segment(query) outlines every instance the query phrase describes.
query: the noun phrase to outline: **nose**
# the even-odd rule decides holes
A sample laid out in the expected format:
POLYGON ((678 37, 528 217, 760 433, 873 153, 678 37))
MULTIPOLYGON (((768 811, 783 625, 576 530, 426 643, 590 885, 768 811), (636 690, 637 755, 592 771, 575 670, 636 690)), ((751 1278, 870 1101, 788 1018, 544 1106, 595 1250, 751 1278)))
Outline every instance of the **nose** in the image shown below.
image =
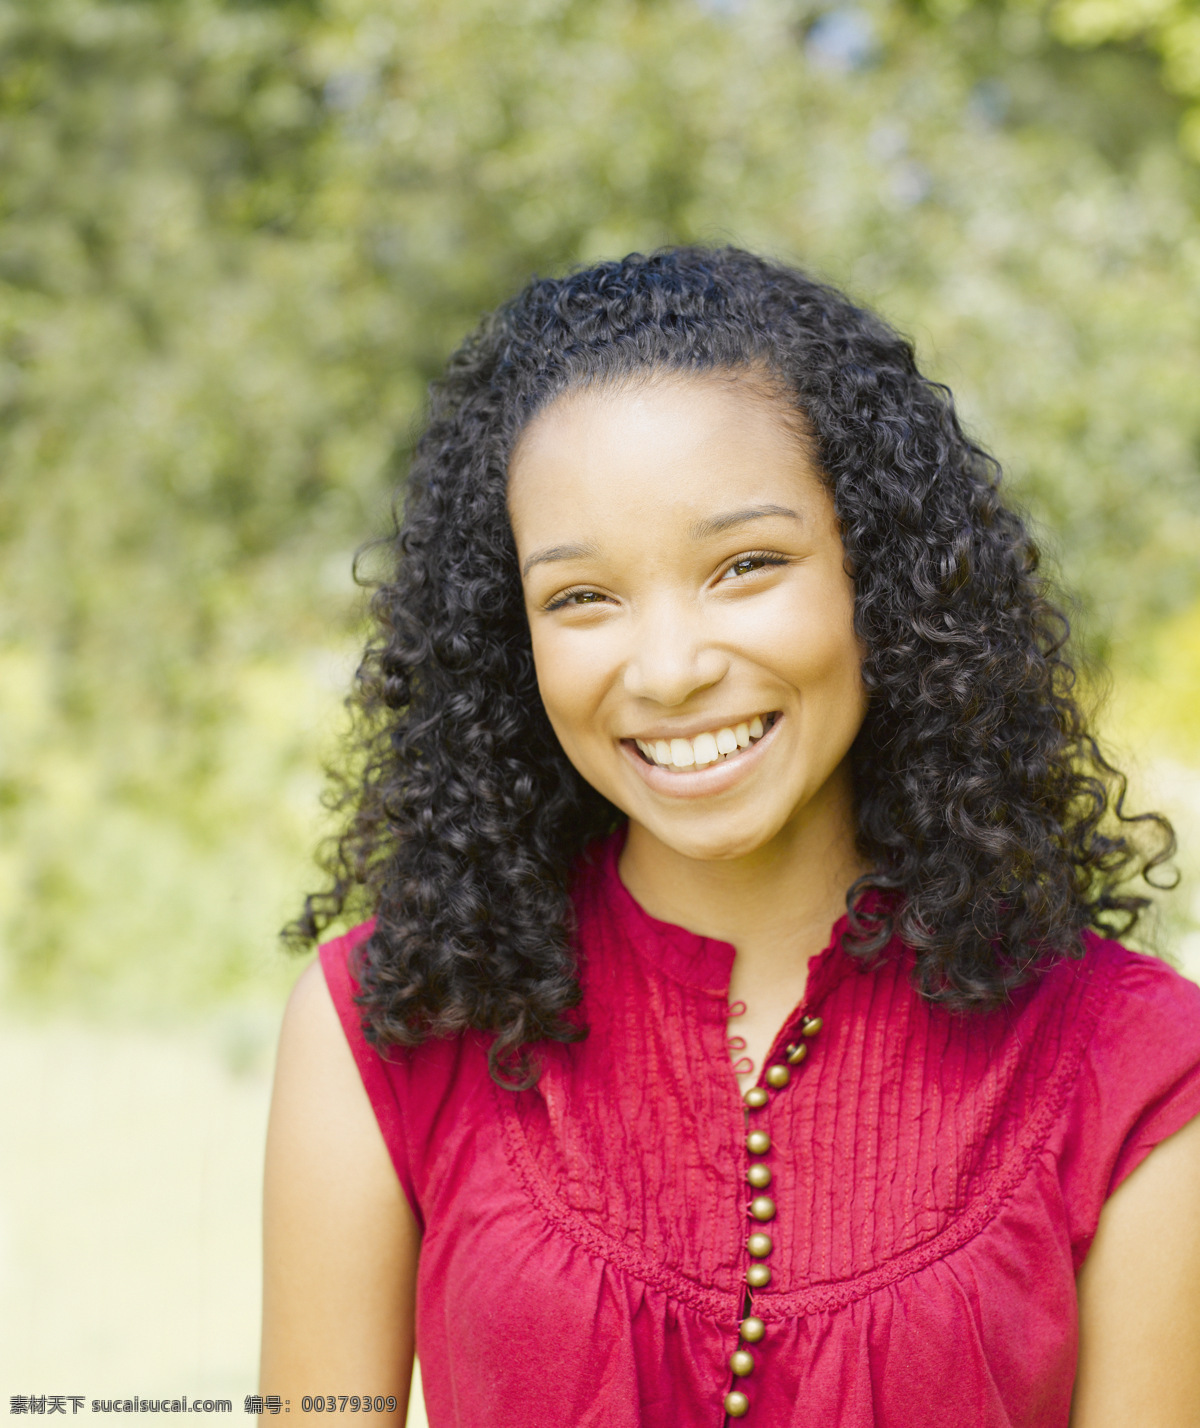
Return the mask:
POLYGON ((631 646, 624 667, 624 686, 628 695, 668 708, 679 707, 694 695, 718 683, 728 670, 728 659, 723 651, 712 643, 703 626, 699 611, 681 608, 676 602, 664 602, 654 608, 643 611, 631 626, 631 646))

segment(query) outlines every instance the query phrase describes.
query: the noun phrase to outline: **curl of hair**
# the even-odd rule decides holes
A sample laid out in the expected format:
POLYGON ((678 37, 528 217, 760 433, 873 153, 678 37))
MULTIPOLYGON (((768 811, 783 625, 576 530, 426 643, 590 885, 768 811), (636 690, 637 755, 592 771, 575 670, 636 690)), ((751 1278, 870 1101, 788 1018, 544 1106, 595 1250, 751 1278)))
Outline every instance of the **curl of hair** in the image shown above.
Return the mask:
POLYGON ((360 912, 378 919, 361 957, 362 1004, 370 1036, 381 1047, 476 1028, 491 1034, 492 1074, 514 1087, 535 1077, 534 1043, 581 1036, 569 893, 570 869, 591 840, 617 825, 619 812, 585 783, 563 755, 540 704, 506 499, 508 456, 534 413, 567 389, 667 372, 764 374, 810 435, 838 516, 854 591, 869 711, 852 752, 859 851, 871 871, 849 891, 849 951, 869 959, 896 934, 914 950, 920 992, 961 1009, 993 1005, 1044 963, 1077 953, 1085 927, 1126 935, 1149 900, 1123 889, 1170 858, 1174 834, 1159 814, 1127 815, 1124 778, 1103 758, 1076 697, 1066 618, 1051 601, 1027 527, 1000 497, 998 464, 962 433, 948 389, 920 375, 911 345, 874 314, 799 272, 735 249, 674 248, 532 283, 465 340, 434 387, 389 549, 391 572, 372 595, 373 634, 356 677, 353 754, 337 795, 344 826, 326 853, 327 889, 309 897, 290 937, 309 943, 334 919, 360 912))

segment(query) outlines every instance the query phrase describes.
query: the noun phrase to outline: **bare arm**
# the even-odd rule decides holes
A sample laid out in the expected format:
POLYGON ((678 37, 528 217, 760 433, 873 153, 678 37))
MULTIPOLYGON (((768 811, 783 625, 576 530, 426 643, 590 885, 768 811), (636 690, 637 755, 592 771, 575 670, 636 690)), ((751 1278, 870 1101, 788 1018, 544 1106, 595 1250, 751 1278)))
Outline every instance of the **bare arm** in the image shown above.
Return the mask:
POLYGON ((1200 1122, 1197 1118, 1152 1151, 1106 1203, 1093 1245, 1079 1275, 1080 1357, 1070 1428, 1200 1428, 1200 1122))
POLYGON ((313 963, 300 978, 289 1000, 281 1032, 267 1141, 264 1199, 264 1296, 261 1390, 290 1400, 292 1414, 300 1413, 302 1395, 395 1395, 396 1412, 370 1421, 404 1424, 412 1369, 415 1278, 420 1239, 418 1227, 396 1176, 318 963, 313 963))

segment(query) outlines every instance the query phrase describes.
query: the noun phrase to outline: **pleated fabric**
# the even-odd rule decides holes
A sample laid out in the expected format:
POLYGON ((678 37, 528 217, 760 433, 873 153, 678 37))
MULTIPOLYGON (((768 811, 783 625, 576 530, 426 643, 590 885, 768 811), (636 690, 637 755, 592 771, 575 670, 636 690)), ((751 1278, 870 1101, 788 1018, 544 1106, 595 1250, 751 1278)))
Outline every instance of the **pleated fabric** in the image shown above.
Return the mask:
POLYGON ((353 996, 367 924, 320 949, 326 978, 400 1180, 424 1233, 418 1274, 417 1343, 431 1428, 541 1428, 723 1425, 725 1394, 735 1385, 751 1400, 745 1423, 782 1428, 833 1422, 840 1428, 1067 1428, 1078 1341, 1075 1281, 1107 1197, 1156 1145, 1200 1112, 1200 989, 1161 962, 1089 935, 1084 958, 1060 961, 995 1012, 959 1015, 931 1005, 912 990, 912 954, 895 942, 868 968, 842 949, 843 919, 809 969, 806 996, 785 1023, 768 1063, 782 1059, 807 1016, 822 1018, 807 1058, 761 1110, 746 1110, 732 1068, 726 1021, 734 947, 653 919, 634 902, 617 875, 618 833, 582 864, 575 890, 586 1041, 540 1046, 541 1081, 520 1094, 498 1088, 487 1073, 487 1038, 475 1032, 382 1056, 367 1043, 353 996), (749 1310, 767 1324, 750 1376, 734 1381, 727 1366, 747 1307, 747 1235, 769 1230, 771 1285, 753 1293, 749 1310), (771 1166, 776 1217, 765 1227, 750 1219, 746 1167, 755 1158, 771 1166), (748 1155, 746 1131, 763 1128, 772 1140, 767 1156, 748 1155))

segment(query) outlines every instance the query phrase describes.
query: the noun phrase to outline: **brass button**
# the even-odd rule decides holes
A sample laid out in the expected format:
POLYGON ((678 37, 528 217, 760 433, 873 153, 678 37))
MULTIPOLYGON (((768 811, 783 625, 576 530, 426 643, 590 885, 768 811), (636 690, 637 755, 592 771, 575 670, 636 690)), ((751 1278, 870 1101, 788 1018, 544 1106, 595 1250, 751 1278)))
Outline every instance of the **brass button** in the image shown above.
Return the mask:
POLYGON ((759 1317, 751 1316, 742 1321, 740 1331, 742 1340, 748 1343, 758 1343, 764 1336, 767 1329, 764 1323, 759 1317))
POLYGON ((746 1273, 746 1282, 751 1288, 758 1289, 766 1287, 769 1283, 771 1278, 771 1271, 765 1263, 755 1263, 748 1266, 746 1273))
POLYGON ((756 1130, 749 1133, 746 1140, 747 1151, 756 1156, 765 1154, 770 1150, 771 1144, 770 1137, 765 1131, 756 1130))
POLYGON ((764 1087, 754 1086, 744 1094, 744 1102, 750 1109, 758 1109, 766 1105, 768 1098, 768 1093, 764 1087))
POLYGON ((763 1258, 770 1254, 773 1247, 773 1242, 770 1236, 763 1232, 755 1232, 748 1237, 747 1244, 748 1253, 753 1257, 759 1259, 763 1258))
POLYGON ((756 1189, 764 1189, 770 1184, 772 1177, 771 1170, 764 1164, 756 1163, 749 1166, 746 1177, 749 1184, 756 1189))
POLYGON ((808 1049, 806 1044, 802 1043, 795 1045, 789 1045, 787 1048, 787 1060, 790 1065, 796 1065, 803 1061, 807 1055, 808 1049))
POLYGON ((752 1373, 755 1365, 753 1356, 744 1349, 739 1349, 732 1354, 730 1360, 731 1371, 737 1376, 744 1377, 752 1373))
POLYGON ((753 1218, 759 1221, 768 1221, 774 1218, 776 1214, 776 1206, 774 1200, 767 1196, 757 1196, 750 1205, 750 1213, 753 1218))
POLYGON ((724 1408, 727 1415, 732 1418, 739 1418, 746 1415, 749 1408, 749 1400, 742 1392, 735 1390, 727 1394, 724 1401, 724 1408))
POLYGON ((823 1021, 821 1017, 816 1017, 810 1018, 806 1017, 803 1021, 801 1027, 802 1034, 805 1036, 814 1036, 822 1029, 823 1021))
POLYGON ((782 1063, 770 1066, 766 1073, 766 1079, 771 1088, 782 1089, 788 1085, 791 1073, 788 1067, 782 1063))

